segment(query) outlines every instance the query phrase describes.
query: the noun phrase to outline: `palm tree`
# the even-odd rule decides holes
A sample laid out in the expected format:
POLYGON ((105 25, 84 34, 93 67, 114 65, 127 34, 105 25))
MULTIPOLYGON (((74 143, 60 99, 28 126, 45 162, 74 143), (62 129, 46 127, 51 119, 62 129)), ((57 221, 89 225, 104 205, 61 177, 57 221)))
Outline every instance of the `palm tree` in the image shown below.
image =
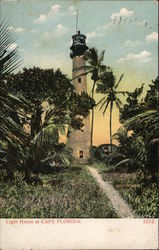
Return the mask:
POLYGON ((132 130, 138 126, 142 126, 144 122, 145 124, 145 125, 148 129, 150 131, 154 133, 154 131, 157 131, 158 127, 159 118, 158 113, 158 112, 157 108, 151 109, 149 108, 144 110, 139 114, 137 114, 137 115, 130 118, 124 121, 123 125, 126 129, 131 130, 132 130))
POLYGON ((17 48, 10 49, 15 40, 14 35, 14 31, 10 30, 8 25, 4 20, 0 25, 0 108, 1 106, 0 113, 0 150, 1 156, 0 163, 0 167, 7 167, 10 172, 11 164, 12 166, 15 162, 15 166, 22 163, 23 159, 27 156, 22 149, 27 147, 29 142, 28 134, 24 131, 21 120, 25 117, 25 112, 28 108, 28 104, 25 100, 14 95, 8 92, 5 83, 5 79, 6 75, 10 73, 20 65, 21 61, 18 52, 17 48), (3 159, 7 159, 4 162, 3 159))
POLYGON ((12 49, 11 45, 13 45, 15 41, 15 35, 14 30, 9 28, 9 26, 5 20, 0 23, 0 78, 2 79, 3 76, 7 74, 12 72, 20 65, 22 61, 18 53, 18 47, 16 47, 12 49))
POLYGON ((124 75, 122 74, 120 77, 118 82, 116 84, 116 79, 112 71, 108 72, 105 72, 101 77, 100 81, 97 85, 97 87, 96 92, 99 93, 106 95, 97 103, 97 106, 100 105, 100 110, 104 107, 103 114, 104 115, 109 105, 110 107, 110 138, 111 152, 112 150, 112 114, 114 103, 115 103, 117 108, 120 109, 122 104, 121 100, 119 99, 118 94, 122 94, 124 95, 129 92, 125 91, 118 91, 117 89, 124 75))
MULTIPOLYGON (((105 51, 104 50, 99 54, 97 49, 93 47, 94 48, 91 48, 87 51, 85 52, 84 57, 85 61, 89 64, 85 66, 86 72, 86 74, 91 73, 91 79, 93 80, 93 84, 91 94, 92 99, 94 99, 94 95, 95 87, 96 83, 99 81, 101 73, 102 73, 108 69, 110 68, 103 64, 104 56, 105 51)), ((94 106, 92 109, 91 126, 91 148, 93 144, 93 136, 94 118, 94 106)))

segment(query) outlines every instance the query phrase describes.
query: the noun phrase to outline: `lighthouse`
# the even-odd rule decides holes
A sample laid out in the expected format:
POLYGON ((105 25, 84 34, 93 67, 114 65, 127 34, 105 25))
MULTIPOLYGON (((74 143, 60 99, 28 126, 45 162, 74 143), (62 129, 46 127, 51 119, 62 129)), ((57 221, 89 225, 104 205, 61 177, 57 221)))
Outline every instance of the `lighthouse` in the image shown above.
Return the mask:
MULTIPOLYGON (((85 92, 87 92, 87 78, 85 68, 86 63, 83 56, 85 52, 88 48, 86 45, 86 36, 82 34, 81 34, 79 30, 78 33, 72 36, 73 43, 72 43, 70 56, 73 62, 72 71, 72 82, 74 86, 77 93, 80 94, 84 91, 85 92)), ((87 117, 83 119, 83 124, 82 131, 80 130, 75 130, 71 128, 69 128, 69 134, 67 138, 67 147, 71 150, 74 161, 82 164, 83 163, 88 163, 90 158, 90 116, 88 115, 87 117)))

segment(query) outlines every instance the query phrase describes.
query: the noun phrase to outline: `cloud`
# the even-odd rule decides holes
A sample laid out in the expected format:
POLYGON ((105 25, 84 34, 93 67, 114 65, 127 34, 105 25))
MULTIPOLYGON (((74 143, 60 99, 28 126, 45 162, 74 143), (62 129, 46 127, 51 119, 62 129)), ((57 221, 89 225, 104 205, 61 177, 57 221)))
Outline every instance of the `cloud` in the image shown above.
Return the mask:
POLYGON ((7 51, 10 51, 8 52, 12 51, 18 47, 16 43, 12 43, 8 48, 7 51))
POLYGON ((38 17, 40 18, 38 18, 33 21, 35 23, 44 23, 45 22, 50 18, 56 13, 59 12, 59 11, 61 7, 59 4, 54 4, 56 5, 52 5, 50 11, 46 14, 42 14, 38 17))
POLYGON ((95 37, 97 37, 97 33, 95 31, 91 31, 93 32, 86 33, 87 42, 95 37))
POLYGON ((125 42, 123 46, 125 47, 129 47, 134 48, 138 46, 141 42, 140 41, 136 41, 129 40, 125 41, 125 42))
POLYGON ((156 32, 152 32, 152 33, 146 36, 146 40, 150 42, 153 41, 158 41, 158 33, 156 32))
POLYGON ((13 31, 18 33, 23 32, 24 32, 24 28, 21 27, 15 28, 12 26, 10 26, 7 28, 9 31, 13 31))
POLYGON ((153 59, 151 57, 151 52, 149 52, 145 50, 143 51, 138 54, 130 53, 125 56, 126 57, 121 58, 118 60, 116 61, 120 63, 126 61, 132 61, 132 60, 144 63, 148 62, 153 59))
POLYGON ((37 47, 46 46, 46 45, 48 46, 53 39, 56 39, 64 35, 69 29, 67 26, 63 26, 62 24, 58 24, 54 30, 50 32, 46 32, 43 34, 42 35, 38 41, 39 42, 36 42, 34 46, 37 47))
POLYGON ((71 15, 76 15, 77 13, 78 12, 74 10, 76 9, 72 6, 70 6, 69 5, 68 10, 71 15))
POLYGON ((142 21, 136 21, 136 26, 139 27, 146 27, 148 25, 148 21, 144 20, 142 21))
POLYGON ((100 37, 104 35, 100 33, 95 32, 97 31, 93 31, 89 33, 86 33, 86 42, 89 43, 91 39, 95 38, 96 37, 100 37))
POLYGON ((21 27, 19 27, 15 29, 15 32, 19 33, 24 32, 24 29, 21 27))
POLYGON ((105 30, 109 29, 113 27, 112 24, 113 23, 109 23, 105 24, 102 26, 97 27, 97 30, 105 30))
POLYGON ((64 34, 68 31, 68 27, 66 26, 61 25, 63 24, 58 24, 56 27, 55 33, 56 37, 58 35, 63 35, 64 34))
POLYGON ((64 26, 62 24, 58 24, 56 28, 57 31, 63 31, 64 30, 64 26))
POLYGON ((126 18, 127 16, 127 18, 133 16, 134 15, 134 11, 130 10, 130 11, 126 8, 121 8, 119 12, 115 13, 114 12, 111 16, 111 19, 114 20, 115 18, 124 17, 126 18))
POLYGON ((56 13, 58 12, 61 7, 60 5, 56 4, 52 6, 51 7, 51 12, 56 13))
POLYGON ((35 20, 34 19, 34 23, 43 23, 47 20, 47 16, 43 14, 41 14, 39 18, 35 20))
POLYGON ((10 26, 6 29, 10 31, 14 30, 13 26, 10 26))

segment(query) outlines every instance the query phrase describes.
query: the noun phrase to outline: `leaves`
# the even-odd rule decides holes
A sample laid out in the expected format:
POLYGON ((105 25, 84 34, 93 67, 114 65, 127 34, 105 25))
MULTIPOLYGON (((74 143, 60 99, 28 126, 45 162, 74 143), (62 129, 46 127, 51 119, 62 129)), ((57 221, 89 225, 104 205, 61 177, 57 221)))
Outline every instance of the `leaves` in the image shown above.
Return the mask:
POLYGON ((141 125, 142 127, 143 123, 147 123, 148 127, 149 125, 151 129, 157 129, 158 124, 159 120, 159 118, 157 114, 158 114, 157 110, 153 110, 149 109, 151 110, 147 110, 139 114, 128 119, 123 123, 124 127, 125 127, 129 130, 133 129, 138 126, 141 125))
POLYGON ((59 139, 58 129, 57 129, 56 125, 52 124, 41 129, 38 134, 34 137, 32 144, 32 146, 31 150, 33 159, 35 163, 36 163, 42 159, 46 158, 48 156, 49 150, 51 150, 53 148, 54 144, 57 144, 59 139))
POLYGON ((1 22, 0 27, 0 78, 2 79, 5 75, 6 74, 10 73, 18 67, 21 63, 20 57, 18 53, 18 49, 16 48, 15 48, 11 50, 9 49, 11 45, 15 42, 15 35, 14 31, 10 30, 9 27, 9 26, 5 20, 1 22))
POLYGON ((119 79, 119 80, 115 86, 115 90, 117 88, 122 80, 122 79, 124 76, 124 74, 122 74, 119 79))
POLYGON ((114 103, 115 103, 117 108, 120 109, 122 105, 122 103, 118 96, 118 94, 122 94, 124 95, 127 93, 124 91, 118 91, 116 90, 124 75, 122 74, 117 84, 115 86, 115 76, 114 76, 112 71, 105 72, 101 75, 99 83, 97 83, 97 85, 96 92, 99 93, 106 95, 105 96, 101 98, 97 105, 98 106, 100 105, 99 111, 103 109, 103 116, 105 113, 110 103, 110 144, 112 144, 112 132, 111 123, 113 107, 114 103))
POLYGON ((143 85, 142 83, 141 87, 137 88, 132 92, 126 92, 127 95, 126 102, 120 110, 120 120, 121 122, 131 117, 136 115, 142 111, 143 110, 143 106, 141 101, 140 103, 140 98, 143 92, 144 83, 143 85))

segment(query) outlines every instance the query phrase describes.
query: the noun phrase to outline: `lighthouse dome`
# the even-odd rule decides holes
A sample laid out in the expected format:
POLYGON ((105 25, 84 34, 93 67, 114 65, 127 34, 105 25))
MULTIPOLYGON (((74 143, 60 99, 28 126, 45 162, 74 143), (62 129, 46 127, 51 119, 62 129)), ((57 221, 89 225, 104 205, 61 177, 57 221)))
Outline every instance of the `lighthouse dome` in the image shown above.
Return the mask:
POLYGON ((70 57, 73 58, 75 56, 79 56, 84 54, 84 52, 89 48, 86 45, 86 36, 80 33, 80 31, 78 31, 78 33, 72 36, 72 38, 73 42, 71 47, 69 48, 73 51, 70 53, 70 57))

